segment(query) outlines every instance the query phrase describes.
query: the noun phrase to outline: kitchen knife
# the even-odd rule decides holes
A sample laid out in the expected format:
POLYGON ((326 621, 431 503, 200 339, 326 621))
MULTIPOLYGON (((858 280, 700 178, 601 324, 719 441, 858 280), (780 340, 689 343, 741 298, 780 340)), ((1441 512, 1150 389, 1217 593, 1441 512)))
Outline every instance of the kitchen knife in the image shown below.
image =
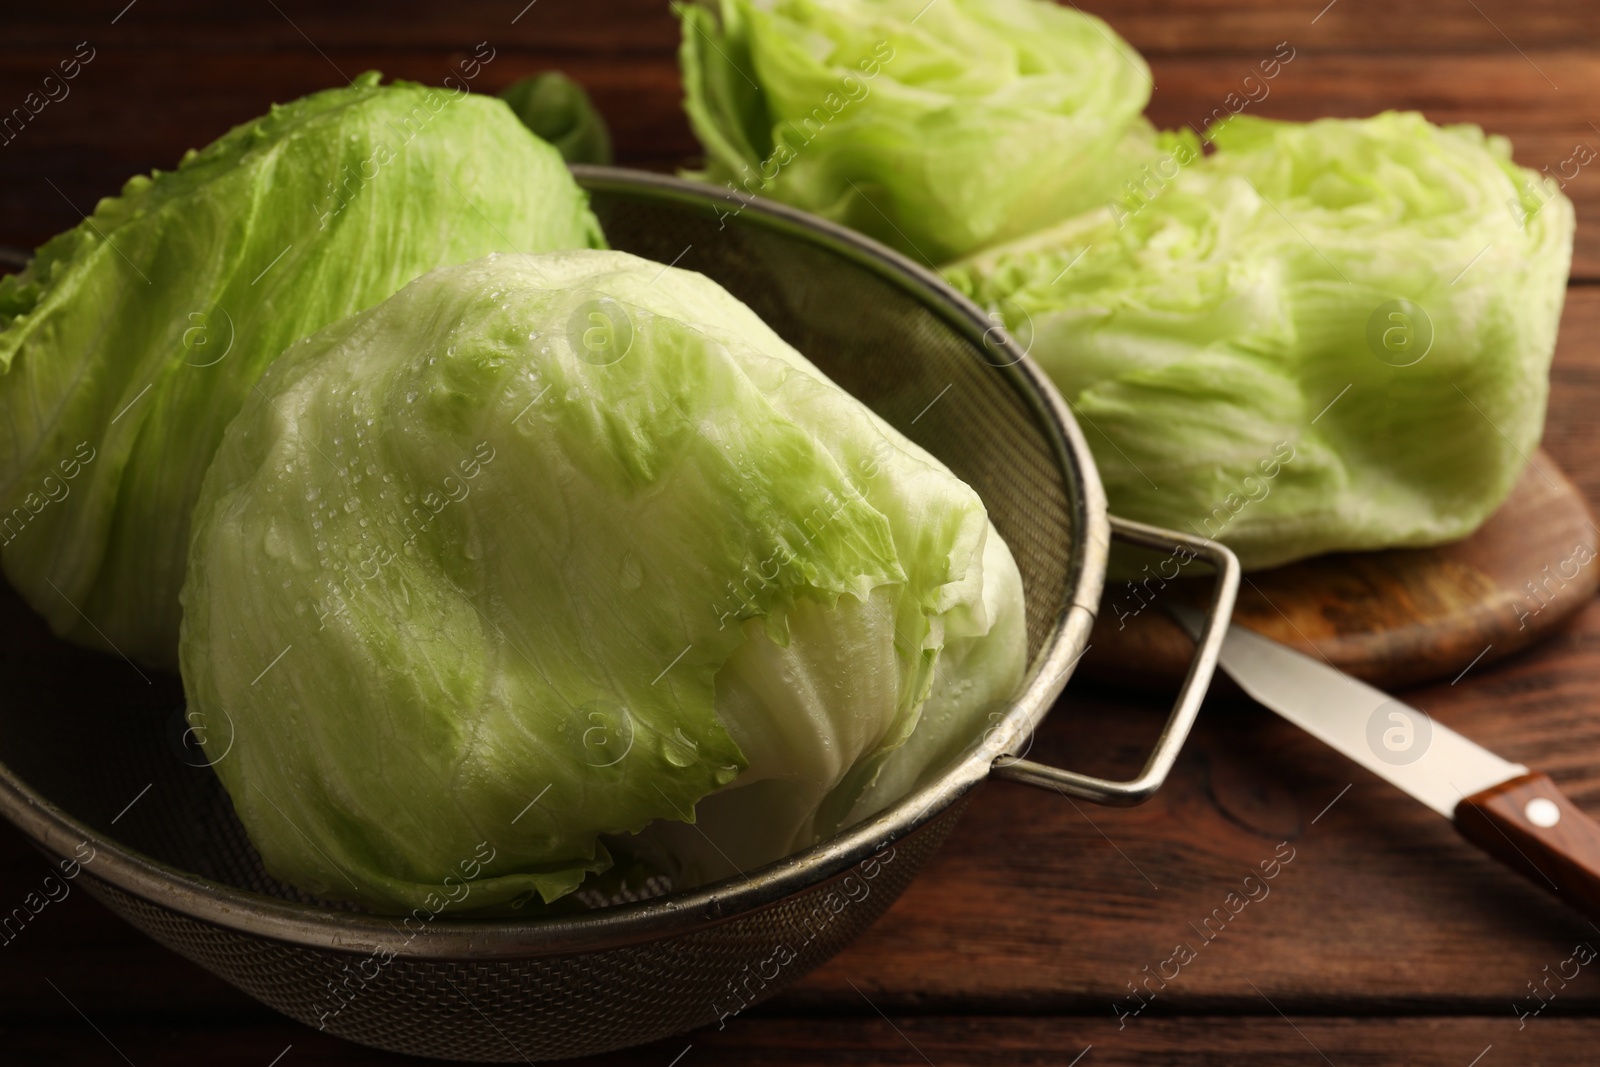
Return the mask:
MULTIPOLYGON (((1600 919, 1600 825, 1575 806, 1545 775, 1504 760, 1411 707, 1325 663, 1232 623, 1222 646, 1219 665, 1250 697, 1449 819, 1466 839, 1591 918, 1600 919)), ((1197 636, 1203 621, 1201 613, 1174 605, 1168 610, 1192 636, 1197 636)))

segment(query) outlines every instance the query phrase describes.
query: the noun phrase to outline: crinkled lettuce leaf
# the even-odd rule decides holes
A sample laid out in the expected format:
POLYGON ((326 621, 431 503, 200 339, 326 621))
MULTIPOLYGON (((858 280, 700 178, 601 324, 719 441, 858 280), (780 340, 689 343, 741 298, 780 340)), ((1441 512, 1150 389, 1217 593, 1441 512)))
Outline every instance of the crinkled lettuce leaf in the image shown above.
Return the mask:
POLYGON ((499 100, 402 82, 385 86, 370 72, 348 87, 322 92, 274 109, 185 157, 177 170, 133 178, 78 226, 45 244, 26 271, 0 280, 0 560, 9 579, 60 635, 160 666, 174 666, 190 513, 217 443, 265 368, 291 342, 387 297, 425 271, 499 251, 538 251, 599 245, 599 229, 557 152, 531 135, 499 100))
POLYGON ((983 631, 946 635, 931 687, 910 734, 894 748, 882 747, 862 759, 853 705, 865 699, 888 699, 874 694, 872 677, 861 674, 875 659, 860 652, 890 639, 882 624, 870 630, 846 623, 837 611, 796 611, 790 631, 800 635, 784 647, 767 640, 757 627, 717 676, 716 703, 726 722, 757 725, 759 732, 736 735, 752 764, 733 785, 701 800, 693 824, 669 820, 654 822, 639 835, 610 842, 613 851, 639 859, 680 887, 741 875, 884 810, 941 773, 993 729, 1007 713, 1026 666, 1024 603, 1020 573, 1006 543, 990 526, 982 552, 983 631), (850 704, 824 699, 840 677, 850 677, 850 704))
POLYGON ((1570 261, 1574 218, 1569 200, 1511 161, 1509 143, 1471 126, 1434 127, 1416 113, 1386 113, 1367 119, 1286 123, 1239 116, 1214 131, 1215 152, 1204 156, 1194 140, 1172 140, 1152 182, 1096 211, 948 267, 952 281, 1000 315, 1062 390, 1082 424, 1114 510, 1124 516, 1219 538, 1254 568, 1331 551, 1442 543, 1470 534, 1505 500, 1541 436, 1550 365, 1570 261))
POLYGON ((1155 134, 1141 116, 1153 84, 1139 54, 1096 16, 1039 0, 704 0, 678 6, 682 27, 681 61, 689 120, 706 152, 705 179, 791 204, 853 227, 931 265, 1031 231, 1105 203, 1141 165, 1155 158, 1155 134))
POLYGON ((273 874, 318 894, 399 912, 440 900, 465 861, 486 855, 461 906, 491 908, 559 898, 613 863, 607 840, 647 853, 660 822, 690 823, 707 796, 725 796, 738 818, 708 826, 745 865, 773 860, 834 830, 918 722, 953 648, 961 701, 999 700, 1017 685, 1024 648, 1020 581, 975 492, 829 380, 725 291, 701 276, 610 251, 494 257, 428 274, 384 302, 289 348, 229 429, 200 495, 184 605, 182 661, 189 708, 240 817, 273 874))

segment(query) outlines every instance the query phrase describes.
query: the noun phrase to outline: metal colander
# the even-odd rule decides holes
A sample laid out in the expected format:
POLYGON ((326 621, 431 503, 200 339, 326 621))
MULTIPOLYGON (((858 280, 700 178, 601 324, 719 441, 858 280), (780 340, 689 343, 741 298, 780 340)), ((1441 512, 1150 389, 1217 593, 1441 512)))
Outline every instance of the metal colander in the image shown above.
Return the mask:
POLYGON ((773 994, 838 951, 889 906, 949 833, 971 790, 991 773, 1100 802, 1135 803, 1160 786, 1208 683, 1238 578, 1231 554, 1204 541, 1110 518, 1090 455, 1061 400, 1004 331, 930 273, 864 238, 799 212, 674 179, 610 169, 578 168, 612 246, 708 275, 740 298, 836 381, 946 463, 979 492, 1020 566, 1026 592, 1030 674, 1015 701, 964 756, 890 810, 794 857, 718 884, 559 916, 523 919, 387 919, 319 901, 267 876, 213 773, 186 738, 178 681, 58 642, 12 593, 0 596, 0 679, 11 694, 0 714, 0 810, 47 853, 82 862, 79 884, 150 936, 295 1019, 358 1042, 415 1055, 506 1062, 593 1054, 717 1022, 773 994), (1210 623, 1165 732, 1137 780, 1111 782, 1014 758, 1062 688, 1087 641, 1113 533, 1151 548, 1192 551, 1218 570, 1210 623))

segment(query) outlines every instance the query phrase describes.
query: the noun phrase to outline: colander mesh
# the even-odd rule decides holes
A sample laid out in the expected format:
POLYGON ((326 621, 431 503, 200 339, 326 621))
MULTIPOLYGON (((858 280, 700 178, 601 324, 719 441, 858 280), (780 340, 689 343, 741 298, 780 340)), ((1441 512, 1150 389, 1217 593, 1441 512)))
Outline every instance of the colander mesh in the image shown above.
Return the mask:
POLYGON ((893 847, 874 866, 784 899, 778 905, 682 936, 596 952, 505 961, 436 961, 331 952, 280 943, 203 924, 83 875, 86 888, 142 931, 287 1015, 351 1040, 408 1054, 491 1062, 532 1062, 584 1055, 646 1041, 735 1017, 831 957, 893 902, 954 826, 964 801, 893 847))
MULTIPOLYGON (((888 907, 948 833, 963 806, 959 802, 898 844, 870 879, 858 865, 852 891, 837 877, 763 906, 729 906, 722 921, 605 950, 555 956, 530 946, 524 958, 433 960, 400 955, 378 967, 372 958, 241 933, 130 894, 85 869, 80 883, 143 931, 281 1011, 355 1041, 416 1055, 509 1062, 591 1054, 686 1030, 772 994, 837 951, 888 907), (780 944, 794 955, 771 972, 780 944)), ((1025 585, 1030 653, 1038 653, 1055 625, 1074 576, 1073 488, 1056 452, 1060 442, 999 365, 1004 357, 958 332, 924 301, 881 273, 753 210, 740 212, 613 182, 594 187, 594 205, 613 247, 706 274, 734 293, 834 379, 943 461, 980 493, 1017 559, 1025 585)), ((182 693, 177 681, 57 642, 13 594, 0 592, 0 672, 9 692, 0 715, 0 760, 37 793, 116 844, 217 884, 301 904, 320 904, 267 875, 214 775, 183 744, 182 693)))

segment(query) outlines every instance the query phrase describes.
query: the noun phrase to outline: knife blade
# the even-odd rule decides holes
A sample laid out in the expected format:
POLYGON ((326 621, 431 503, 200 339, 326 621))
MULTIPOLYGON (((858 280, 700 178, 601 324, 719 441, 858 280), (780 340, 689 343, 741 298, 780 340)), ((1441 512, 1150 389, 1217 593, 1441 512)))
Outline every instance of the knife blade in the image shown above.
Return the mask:
MULTIPOLYGON (((1447 818, 1467 840, 1592 918, 1600 918, 1600 825, 1565 797, 1548 777, 1501 758, 1414 708, 1326 663, 1233 623, 1229 625, 1218 664, 1248 696, 1447 818)), ((1187 607, 1173 605, 1168 610, 1192 637, 1198 635, 1204 617, 1187 607)))

